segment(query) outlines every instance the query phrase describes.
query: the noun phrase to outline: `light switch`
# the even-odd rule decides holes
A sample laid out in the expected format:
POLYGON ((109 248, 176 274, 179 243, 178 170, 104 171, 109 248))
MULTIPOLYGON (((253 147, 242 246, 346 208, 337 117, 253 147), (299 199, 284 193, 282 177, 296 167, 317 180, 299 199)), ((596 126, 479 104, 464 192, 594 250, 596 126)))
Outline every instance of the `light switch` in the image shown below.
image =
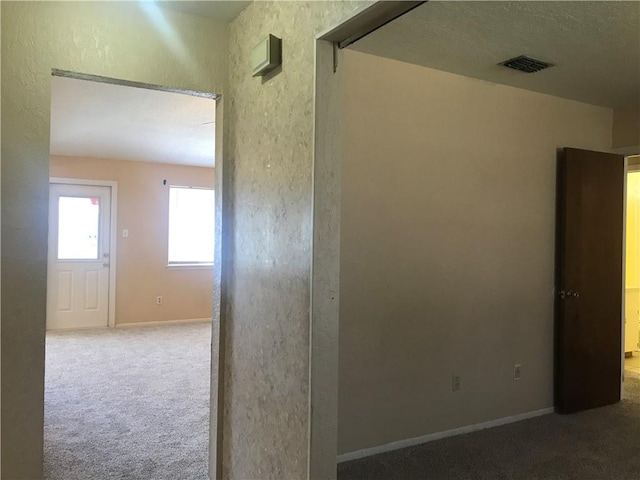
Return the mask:
POLYGON ((124 238, 128 238, 129 234, 128 229, 123 229, 122 232, 122 237, 124 238))

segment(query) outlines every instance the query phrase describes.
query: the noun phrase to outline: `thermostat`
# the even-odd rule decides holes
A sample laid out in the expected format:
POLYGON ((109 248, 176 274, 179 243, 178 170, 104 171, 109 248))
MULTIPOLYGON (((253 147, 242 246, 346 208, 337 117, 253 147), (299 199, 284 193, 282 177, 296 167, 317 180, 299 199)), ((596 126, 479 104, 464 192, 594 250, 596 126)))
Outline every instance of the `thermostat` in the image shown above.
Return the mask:
POLYGON ((251 57, 253 76, 262 76, 281 64, 281 39, 270 34, 253 49, 251 57))

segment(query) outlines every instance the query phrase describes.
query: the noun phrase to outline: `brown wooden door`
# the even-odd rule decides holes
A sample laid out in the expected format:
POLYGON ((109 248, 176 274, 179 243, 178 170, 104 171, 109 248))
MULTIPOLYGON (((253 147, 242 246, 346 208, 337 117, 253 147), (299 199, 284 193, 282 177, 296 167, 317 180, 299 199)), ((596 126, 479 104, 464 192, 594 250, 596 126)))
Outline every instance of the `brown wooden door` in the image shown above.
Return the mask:
POLYGON ((570 413, 614 403, 620 400, 622 350, 621 346, 623 303, 623 237, 625 169, 624 156, 566 148, 559 159, 558 182, 558 247, 556 293, 556 320, 555 401, 557 410, 562 413, 570 413))

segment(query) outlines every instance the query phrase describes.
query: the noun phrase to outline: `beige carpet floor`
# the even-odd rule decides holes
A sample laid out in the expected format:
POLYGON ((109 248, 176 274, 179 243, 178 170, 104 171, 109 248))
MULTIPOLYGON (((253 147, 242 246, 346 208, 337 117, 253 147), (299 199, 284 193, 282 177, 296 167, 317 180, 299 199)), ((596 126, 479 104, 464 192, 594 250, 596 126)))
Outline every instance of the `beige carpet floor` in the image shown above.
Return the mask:
MULTIPOLYGON (((210 329, 208 324, 193 324, 77 332, 48 333, 45 408, 45 480, 206 480, 209 397, 210 329)), ((625 400, 616 405, 567 416, 553 414, 512 424, 340 464, 337 472, 340 480, 410 479, 445 480, 640 480, 640 379, 628 376, 625 385, 625 400)))
POLYGON ((46 346, 44 460, 45 480, 94 480, 111 479, 144 480, 207 480, 209 406, 210 324, 186 324, 156 327, 139 327, 67 332, 49 332, 46 346))

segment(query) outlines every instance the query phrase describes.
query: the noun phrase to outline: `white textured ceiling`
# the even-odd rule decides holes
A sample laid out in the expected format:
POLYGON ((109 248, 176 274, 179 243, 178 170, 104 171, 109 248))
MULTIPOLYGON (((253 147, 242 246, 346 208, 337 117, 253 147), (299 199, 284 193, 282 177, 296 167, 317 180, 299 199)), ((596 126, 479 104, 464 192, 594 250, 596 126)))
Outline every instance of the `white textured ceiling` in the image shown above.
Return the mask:
POLYGON ((188 13, 194 15, 212 18, 228 23, 232 20, 245 8, 251 3, 251 1, 237 0, 230 1, 212 0, 205 0, 195 1, 185 0, 169 1, 161 0, 156 3, 163 7, 188 13))
POLYGON ((51 127, 50 150, 51 154, 201 166, 215 166, 215 103, 212 99, 167 92, 53 76, 52 82, 51 127))
POLYGON ((640 1, 443 1, 431 0, 352 45, 355 50, 489 81, 513 86, 592 104, 616 108, 640 105, 640 1), (553 63, 554 67, 532 74, 512 70, 496 64, 522 54, 553 63))

